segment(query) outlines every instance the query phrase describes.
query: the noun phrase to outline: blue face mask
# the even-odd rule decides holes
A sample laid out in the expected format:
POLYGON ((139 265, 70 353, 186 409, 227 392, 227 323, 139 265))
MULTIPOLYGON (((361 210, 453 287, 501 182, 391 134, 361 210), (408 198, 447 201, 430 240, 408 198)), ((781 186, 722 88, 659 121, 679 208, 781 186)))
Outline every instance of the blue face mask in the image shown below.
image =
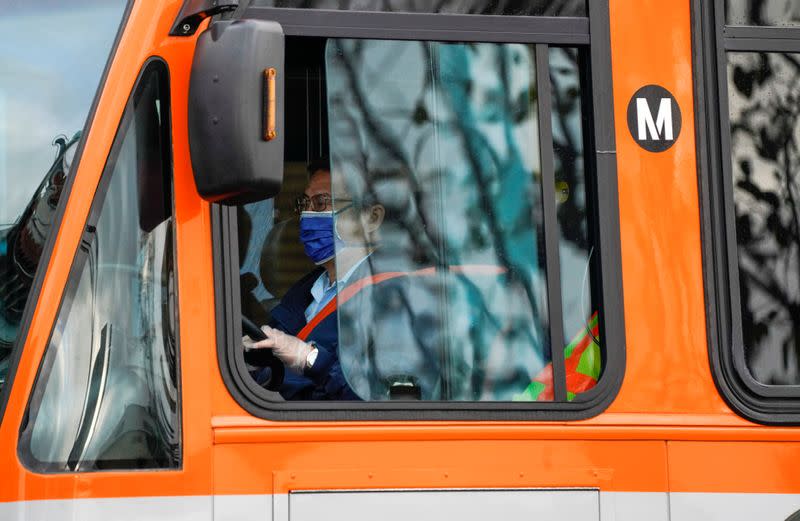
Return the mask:
POLYGON ((337 247, 341 248, 345 245, 334 231, 334 215, 332 211, 315 212, 311 211, 303 211, 300 218, 300 238, 306 254, 316 265, 320 265, 334 258, 337 247))

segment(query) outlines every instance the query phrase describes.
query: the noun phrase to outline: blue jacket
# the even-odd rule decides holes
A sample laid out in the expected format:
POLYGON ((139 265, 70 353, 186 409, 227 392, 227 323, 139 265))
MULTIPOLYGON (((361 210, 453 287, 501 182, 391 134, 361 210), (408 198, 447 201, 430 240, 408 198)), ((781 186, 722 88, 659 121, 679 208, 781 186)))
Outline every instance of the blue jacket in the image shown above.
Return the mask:
MULTIPOLYGON (((285 378, 279 392, 287 400, 356 400, 360 399, 348 385, 341 368, 338 353, 338 314, 334 311, 317 325, 305 340, 312 341, 318 346, 319 352, 313 367, 305 370, 302 375, 287 368, 285 378)), ((272 318, 270 326, 295 336, 306 326, 305 310, 312 301, 311 288, 325 268, 317 268, 305 276, 292 286, 271 313, 272 318)), ((262 370, 254 375, 259 384, 266 378, 262 370)))

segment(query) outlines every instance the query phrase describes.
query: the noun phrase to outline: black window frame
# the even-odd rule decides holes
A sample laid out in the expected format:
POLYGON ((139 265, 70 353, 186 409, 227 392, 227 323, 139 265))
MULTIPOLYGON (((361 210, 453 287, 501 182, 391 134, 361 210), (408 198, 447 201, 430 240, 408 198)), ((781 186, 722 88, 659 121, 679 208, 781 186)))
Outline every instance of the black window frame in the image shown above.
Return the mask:
MULTIPOLYGON (((587 203, 591 212, 589 223, 600 265, 596 284, 602 319, 600 334, 608 361, 597 385, 571 402, 566 401, 563 349, 553 349, 553 372, 564 376, 554 380, 555 402, 480 402, 430 401, 416 402, 276 401, 248 375, 241 352, 239 265, 236 208, 217 205, 211 206, 212 238, 214 257, 218 360, 223 379, 230 393, 243 408, 255 416, 272 420, 333 420, 348 421, 371 420, 578 420, 598 415, 613 401, 621 385, 625 369, 625 346, 615 142, 611 72, 609 13, 608 0, 588 0, 588 18, 430 14, 345 11, 258 7, 241 7, 234 17, 278 21, 287 36, 338 37, 379 39, 536 44, 537 57, 546 56, 549 46, 582 46, 588 50, 587 76, 590 89, 585 93, 587 112, 584 119, 586 139, 587 203)), ((564 345, 557 227, 554 200, 544 196, 546 263, 550 331, 553 345, 564 345)), ((548 95, 538 100, 543 165, 542 186, 554 185, 553 153, 548 95)), ((549 79, 548 61, 538 59, 537 76, 549 79)))
POLYGON ((68 175, 54 214, 52 228, 43 248, 41 257, 34 276, 30 292, 20 322, 20 329, 12 349, 12 354, 6 381, 0 393, 0 426, 3 421, 12 390, 16 373, 22 357, 22 349, 27 339, 34 313, 39 301, 47 269, 55 247, 55 243, 62 223, 67 203, 71 196, 74 179, 80 168, 81 161, 91 126, 95 118, 100 98, 105 88, 110 69, 123 35, 128 23, 134 0, 128 0, 122 14, 115 38, 112 44, 91 105, 81 132, 81 137, 72 162, 71 175, 68 175))
POLYGON ((26 469, 39 474, 68 474, 138 472, 171 472, 182 471, 184 464, 183 395, 181 362, 180 317, 178 304, 179 286, 177 273, 179 269, 176 228, 172 234, 172 254, 175 261, 176 375, 176 383, 178 399, 177 412, 177 423, 180 427, 180 451, 178 464, 174 467, 132 468, 115 468, 83 470, 65 470, 55 463, 43 462, 35 458, 29 449, 30 440, 23 435, 28 423, 36 420, 40 403, 36 403, 36 412, 31 414, 35 403, 41 400, 45 385, 38 394, 37 387, 40 380, 48 377, 52 367, 45 363, 53 335, 57 332, 62 311, 71 309, 87 257, 88 246, 92 241, 128 129, 135 114, 131 107, 139 93, 143 79, 154 70, 159 76, 160 87, 165 96, 161 114, 165 121, 163 127, 165 147, 162 151, 162 161, 169 175, 171 219, 175 220, 175 205, 172 124, 172 99, 170 69, 168 64, 162 57, 150 56, 142 65, 127 100, 99 181, 84 225, 80 241, 74 255, 60 301, 52 324, 30 393, 27 398, 25 412, 18 430, 17 457, 26 469))
POLYGON ((767 425, 800 425, 800 385, 772 386, 757 382, 747 368, 742 337, 740 289, 732 179, 731 144, 726 52, 800 52, 800 27, 781 27, 726 25, 725 0, 692 0, 692 13, 696 109, 695 116, 704 280, 706 299, 709 360, 714 381, 722 397, 734 411, 748 420, 767 425))

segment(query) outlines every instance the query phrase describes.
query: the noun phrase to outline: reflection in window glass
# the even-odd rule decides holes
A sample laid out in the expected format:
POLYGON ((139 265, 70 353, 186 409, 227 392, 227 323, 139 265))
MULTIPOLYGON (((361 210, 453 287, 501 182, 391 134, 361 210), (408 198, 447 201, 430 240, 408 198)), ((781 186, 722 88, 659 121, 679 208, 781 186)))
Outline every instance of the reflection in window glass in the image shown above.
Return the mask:
POLYGON ((45 243, 51 231, 56 207, 68 174, 80 136, 126 4, 126 0, 76 0, 67 3, 16 1, 4 2, 0 25, 0 132, 0 391, 4 386, 12 349, 17 338, 20 322, 45 243))
POLYGON ((586 16, 586 0, 444 0, 437 1, 423 0, 385 0, 381 1, 369 0, 254 0, 252 5, 267 7, 300 8, 310 8, 336 10, 426 13, 500 15, 529 16, 586 16))
MULTIPOLYGON (((465 44, 347 40, 330 40, 326 54, 334 205, 338 241, 336 256, 337 281, 354 289, 339 290, 339 357, 349 385, 363 399, 382 400, 406 396, 426 400, 472 400, 553 399, 551 394, 524 395, 550 363, 539 156, 535 47, 521 44, 465 44)), ((577 55, 571 51, 553 52, 555 86, 559 149, 560 220, 566 233, 560 256, 582 276, 588 265, 589 246, 587 240, 577 55)), ((591 297, 573 315, 565 312, 565 324, 582 332, 589 322, 591 297)), ((563 276, 565 292, 579 303, 584 279, 563 276)))
POLYGON ((757 381, 770 385, 800 384, 800 148, 800 55, 776 53, 728 53, 728 87, 730 103, 731 144, 744 352, 748 368, 757 381))
POLYGON ((795 0, 726 0, 726 23, 730 25, 775 26, 800 26, 800 3, 795 0))
POLYGON ((37 379, 30 404, 30 420, 21 433, 22 452, 34 466, 49 470, 87 471, 99 469, 176 468, 180 461, 180 435, 176 331, 177 321, 173 231, 166 72, 162 64, 154 64, 145 73, 124 118, 119 140, 112 149, 118 151, 103 177, 107 189, 100 188, 93 209, 101 205, 94 232, 88 231, 79 251, 71 280, 37 379))
MULTIPOLYGON (((550 330, 545 267, 542 193, 556 200, 554 220, 558 233, 564 343, 568 401, 596 385, 602 370, 598 309, 593 293, 594 243, 588 217, 593 212, 584 156, 582 76, 584 53, 574 48, 551 47, 548 54, 549 78, 537 78, 535 45, 470 44, 297 38, 287 41, 287 78, 294 78, 295 88, 287 90, 287 103, 298 117, 287 119, 287 133, 297 138, 286 146, 283 189, 275 199, 247 205, 237 211, 242 314, 314 345, 320 354, 303 368, 291 367, 275 399, 298 400, 554 400, 550 330), (551 86, 551 105, 547 108, 552 130, 555 186, 541 186, 538 84, 544 81, 551 86)), ((255 380, 263 383, 267 375, 261 368, 250 367, 255 380)))
POLYGON ((586 348, 583 364, 592 368, 592 374, 598 375, 600 370, 599 333, 596 319, 591 318, 596 307, 592 291, 592 270, 595 257, 592 239, 588 229, 587 182, 585 168, 582 99, 580 85, 580 53, 574 48, 551 48, 549 54, 552 103, 551 117, 555 165, 555 186, 559 232, 559 246, 562 290, 563 326, 567 343, 574 336, 578 343, 587 338, 591 342, 586 348))

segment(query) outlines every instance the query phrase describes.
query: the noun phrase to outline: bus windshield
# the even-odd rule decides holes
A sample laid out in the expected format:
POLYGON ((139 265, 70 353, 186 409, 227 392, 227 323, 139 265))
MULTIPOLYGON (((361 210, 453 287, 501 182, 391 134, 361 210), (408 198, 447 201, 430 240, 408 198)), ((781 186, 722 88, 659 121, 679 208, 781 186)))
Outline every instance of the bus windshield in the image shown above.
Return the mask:
POLYGON ((57 0, 11 0, 5 3, 0 21, 0 71, 0 166, 0 391, 4 387, 14 346, 19 333, 20 323, 45 242, 51 232, 57 204, 72 164, 90 108, 125 9, 126 0, 75 0, 68 2, 57 0))

